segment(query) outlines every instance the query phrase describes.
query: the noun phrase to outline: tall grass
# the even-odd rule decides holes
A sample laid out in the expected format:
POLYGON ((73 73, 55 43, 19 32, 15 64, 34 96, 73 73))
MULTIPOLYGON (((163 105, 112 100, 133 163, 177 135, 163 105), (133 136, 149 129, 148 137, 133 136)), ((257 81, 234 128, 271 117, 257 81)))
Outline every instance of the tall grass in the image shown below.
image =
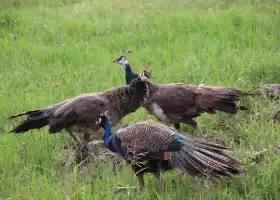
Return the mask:
MULTIPOLYGON (((0 61, 0 198, 5 199, 170 199, 275 199, 280 196, 280 161, 277 156, 277 146, 280 140, 279 126, 271 122, 271 111, 277 108, 277 104, 258 98, 243 100, 250 108, 250 112, 237 114, 234 119, 222 113, 213 116, 205 115, 197 119, 207 135, 224 140, 226 144, 234 149, 234 155, 249 166, 245 176, 230 181, 211 181, 187 176, 183 177, 178 172, 165 173, 165 188, 158 188, 156 180, 151 176, 146 177, 147 188, 141 193, 133 192, 113 195, 110 190, 115 186, 135 185, 137 182, 130 168, 126 168, 117 175, 113 174, 110 168, 98 163, 92 164, 90 173, 85 170, 67 169, 60 165, 59 155, 63 150, 63 146, 72 140, 64 134, 49 135, 47 128, 20 135, 7 134, 13 125, 6 117, 15 113, 48 105, 82 93, 103 91, 125 83, 123 70, 111 61, 121 54, 121 49, 130 49, 134 52, 128 56, 136 72, 143 69, 141 60, 147 58, 152 62, 151 69, 157 83, 181 82, 190 83, 203 83, 211 85, 223 85, 248 91, 256 89, 263 83, 280 82, 280 3, 272 0, 234 0, 230 1, 218 0, 176 0, 152 1, 104 0, 91 1, 83 0, 36 0, 1 0, 0 5, 0 61), (268 155, 261 163, 251 166, 250 156, 263 149, 268 149, 268 155)), ((154 118, 141 109, 126 117, 123 121, 133 121, 139 119, 154 118)))

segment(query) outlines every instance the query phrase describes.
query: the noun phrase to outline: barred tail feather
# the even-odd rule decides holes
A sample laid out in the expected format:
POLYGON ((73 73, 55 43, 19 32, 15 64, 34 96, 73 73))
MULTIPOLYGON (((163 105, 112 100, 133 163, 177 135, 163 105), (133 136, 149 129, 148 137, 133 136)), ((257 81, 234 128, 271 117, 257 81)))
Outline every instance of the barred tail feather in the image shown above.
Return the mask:
POLYGON ((197 140, 184 140, 182 149, 178 152, 171 152, 171 162, 173 166, 182 170, 189 173, 197 175, 204 175, 218 178, 221 177, 231 177, 235 175, 243 173, 245 171, 245 167, 240 163, 236 160, 227 155, 222 151, 228 148, 214 144, 197 140))

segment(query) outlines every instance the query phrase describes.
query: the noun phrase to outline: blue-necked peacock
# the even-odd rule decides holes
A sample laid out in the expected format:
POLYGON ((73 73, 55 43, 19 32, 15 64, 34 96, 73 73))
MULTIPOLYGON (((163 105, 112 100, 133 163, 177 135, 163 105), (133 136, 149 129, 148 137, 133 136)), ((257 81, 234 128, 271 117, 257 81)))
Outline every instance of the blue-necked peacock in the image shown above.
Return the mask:
POLYGON ((206 175, 214 177, 231 177, 234 175, 244 172, 245 168, 244 166, 234 159, 230 157, 223 152, 227 148, 207 141, 203 139, 195 139, 177 132, 176 129, 172 128, 151 120, 136 122, 119 129, 114 133, 112 132, 110 124, 106 116, 100 116, 99 124, 105 129, 104 139, 104 143, 107 148, 123 157, 132 168, 136 174, 141 189, 144 185, 144 174, 149 172, 154 174, 161 183, 162 181, 162 173, 167 170, 178 168, 184 172, 188 172, 195 175, 206 175))

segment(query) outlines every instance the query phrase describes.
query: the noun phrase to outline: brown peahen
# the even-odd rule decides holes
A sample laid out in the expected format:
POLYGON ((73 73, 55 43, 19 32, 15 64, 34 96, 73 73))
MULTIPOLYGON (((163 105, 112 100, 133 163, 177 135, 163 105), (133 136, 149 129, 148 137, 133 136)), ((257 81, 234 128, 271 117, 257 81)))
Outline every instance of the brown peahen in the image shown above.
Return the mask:
POLYGON ((112 132, 110 124, 106 116, 100 116, 99 124, 105 129, 104 140, 104 144, 109 150, 118 154, 125 159, 132 168, 136 175, 141 189, 144 187, 144 173, 153 173, 157 178, 160 184, 162 184, 163 178, 162 176, 164 171, 170 170, 176 168, 194 175, 204 175, 218 178, 225 177, 231 177, 244 172, 245 168, 244 166, 234 159, 230 157, 222 151, 228 148, 212 143, 208 142, 204 139, 197 139, 181 134, 175 129, 151 120, 135 122, 119 129, 114 133, 112 132))
MULTIPOLYGON (((200 127, 194 119, 195 118, 206 112, 212 114, 216 113, 216 111, 220 111, 233 114, 237 113, 238 110, 246 110, 245 106, 237 106, 236 102, 239 101, 242 96, 253 95, 260 95, 256 93, 249 93, 240 91, 234 88, 228 88, 221 86, 215 86, 197 85, 180 83, 160 84, 154 84, 149 81, 152 77, 150 73, 145 70, 142 74, 142 79, 147 83, 147 91, 146 96, 140 104, 150 113, 157 117, 158 120, 173 123, 176 129, 180 130, 180 123, 188 124, 202 133, 202 131, 200 127)), ((121 56, 113 61, 119 64, 131 68, 129 63, 125 56, 121 56)), ((132 75, 130 74, 126 73, 127 82, 129 81, 132 75)))
MULTIPOLYGON (((91 135, 95 135, 101 127, 95 123, 101 113, 107 113, 110 122, 113 126, 119 123, 124 116, 137 110, 140 106, 140 101, 145 94, 146 87, 140 78, 134 80, 134 82, 127 86, 122 86, 102 92, 98 93, 83 94, 79 96, 63 101, 62 102, 35 110, 25 112, 9 117, 11 119, 23 116, 27 116, 27 118, 9 132, 19 133, 23 133, 33 129, 39 129, 49 124, 49 133, 56 133, 65 129, 73 138, 77 143, 79 147, 77 153, 81 150, 83 146, 86 147, 91 135), (83 133, 83 144, 80 143, 73 133, 74 132, 78 132, 83 133), (142 92, 141 87, 144 87, 142 92)), ((95 138, 99 138, 97 134, 95 138)))

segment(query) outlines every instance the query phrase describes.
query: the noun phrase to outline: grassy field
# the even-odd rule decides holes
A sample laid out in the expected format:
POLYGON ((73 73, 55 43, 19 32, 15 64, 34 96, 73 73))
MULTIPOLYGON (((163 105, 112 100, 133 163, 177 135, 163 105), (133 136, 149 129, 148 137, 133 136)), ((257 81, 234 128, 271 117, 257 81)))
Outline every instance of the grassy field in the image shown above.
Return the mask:
MULTIPOLYGON (((277 104, 261 98, 248 98, 241 101, 250 107, 250 112, 239 112, 234 119, 226 114, 220 113, 214 116, 204 115, 197 120, 208 136, 223 140, 226 144, 234 149, 233 154, 242 162, 248 165, 248 170, 245 176, 231 180, 209 181, 188 176, 184 177, 176 171, 166 173, 164 188, 159 188, 153 176, 146 176, 146 188, 142 193, 112 194, 111 189, 115 186, 134 186, 138 183, 130 168, 126 168, 116 176, 112 173, 111 169, 98 163, 89 167, 91 171, 66 168, 60 165, 60 155, 65 145, 72 140, 67 134, 50 135, 47 128, 37 131, 31 131, 22 135, 7 134, 13 125, 6 119, 9 115, 55 103, 82 93, 103 91, 125 83, 123 69, 111 61, 121 54, 121 49, 131 49, 134 53, 127 55, 134 69, 139 72, 143 69, 141 60, 147 58, 152 62, 150 68, 155 78, 154 83, 186 82, 196 84, 201 83, 234 87, 247 91, 253 91, 263 84, 280 82, 280 1, 266 0, 162 0, 140 0, 136 1, 122 0, 68 0, 0 0, 0 8, 0 144, 0 199, 171 199, 255 199, 280 199, 280 160, 277 156, 280 142, 279 125, 272 123, 271 113, 277 108, 277 104), (268 154, 260 162, 253 165, 249 157, 264 149, 268 149, 268 154)), ((141 109, 125 118, 124 122, 147 118, 155 119, 141 109)))

